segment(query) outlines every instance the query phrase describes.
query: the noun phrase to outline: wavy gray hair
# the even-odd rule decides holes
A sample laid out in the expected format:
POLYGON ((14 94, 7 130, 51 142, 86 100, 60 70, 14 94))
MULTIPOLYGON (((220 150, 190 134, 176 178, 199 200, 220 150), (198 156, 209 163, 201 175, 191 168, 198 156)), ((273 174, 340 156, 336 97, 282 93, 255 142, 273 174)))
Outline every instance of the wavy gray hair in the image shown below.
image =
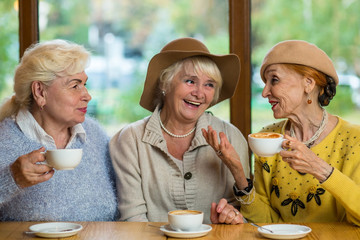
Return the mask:
POLYGON ((38 81, 48 86, 50 86, 55 78, 69 76, 83 72, 89 64, 90 58, 90 52, 80 45, 67 41, 58 39, 35 44, 29 47, 25 52, 19 64, 16 69, 14 79, 14 95, 3 104, 0 109, 0 121, 6 118, 17 114, 21 108, 26 108, 30 110, 31 107, 34 102, 33 99, 31 86, 34 81, 38 81))

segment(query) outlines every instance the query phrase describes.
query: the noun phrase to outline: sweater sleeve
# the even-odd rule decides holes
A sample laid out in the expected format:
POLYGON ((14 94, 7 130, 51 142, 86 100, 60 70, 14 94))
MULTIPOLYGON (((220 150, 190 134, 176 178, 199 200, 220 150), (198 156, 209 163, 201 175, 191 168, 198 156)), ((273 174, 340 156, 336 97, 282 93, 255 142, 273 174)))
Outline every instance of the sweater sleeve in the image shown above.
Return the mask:
POLYGON ((335 198, 344 208, 346 213, 346 220, 350 223, 360 226, 360 205, 359 201, 360 197, 360 166, 359 162, 357 165, 352 167, 353 171, 350 177, 347 176, 341 172, 336 168, 331 175, 322 185, 325 189, 329 191, 335 198))
POLYGON ((9 201, 15 196, 22 191, 17 185, 14 180, 12 174, 11 175, 10 165, 6 165, 0 169, 0 180, 1 184, 0 191, 0 206, 9 201))
POLYGON ((110 153, 116 176, 116 183, 119 202, 118 206, 121 216, 120 220, 125 221, 131 221, 131 219, 136 219, 141 218, 143 222, 147 220, 144 216, 147 212, 146 202, 145 201, 142 190, 142 181, 140 172, 138 148, 137 147, 137 138, 132 128, 130 127, 122 130, 111 139, 110 144, 110 153))
POLYGON ((333 152, 338 152, 342 154, 336 156, 333 160, 334 171, 326 181, 322 183, 322 187, 328 191, 336 200, 338 202, 336 212, 343 214, 337 218, 342 221, 343 220, 356 225, 360 227, 360 205, 359 201, 360 197, 360 159, 358 155, 360 150, 360 144, 358 140, 360 133, 360 127, 347 122, 340 119, 339 127, 336 132, 336 138, 331 139, 336 147, 334 147, 333 152), (339 151, 343 149, 343 152, 339 151))

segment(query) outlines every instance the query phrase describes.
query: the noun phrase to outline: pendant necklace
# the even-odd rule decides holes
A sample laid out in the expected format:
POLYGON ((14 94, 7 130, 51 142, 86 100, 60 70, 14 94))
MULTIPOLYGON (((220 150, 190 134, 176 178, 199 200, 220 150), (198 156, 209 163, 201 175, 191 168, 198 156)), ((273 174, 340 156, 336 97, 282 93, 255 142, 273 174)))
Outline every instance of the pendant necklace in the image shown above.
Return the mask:
POLYGON ((167 129, 166 129, 161 120, 160 114, 160 110, 159 113, 159 119, 161 127, 166 133, 172 137, 179 138, 184 138, 190 135, 191 134, 195 131, 196 127, 195 127, 189 132, 183 135, 177 135, 172 133, 167 129))
MULTIPOLYGON (((319 137, 324 130, 328 121, 328 115, 326 110, 324 108, 323 111, 323 116, 322 120, 318 129, 312 137, 308 140, 304 142, 301 143, 305 144, 309 149, 312 146, 319 137)), ((295 132, 291 123, 290 130, 290 136, 296 138, 295 132)))

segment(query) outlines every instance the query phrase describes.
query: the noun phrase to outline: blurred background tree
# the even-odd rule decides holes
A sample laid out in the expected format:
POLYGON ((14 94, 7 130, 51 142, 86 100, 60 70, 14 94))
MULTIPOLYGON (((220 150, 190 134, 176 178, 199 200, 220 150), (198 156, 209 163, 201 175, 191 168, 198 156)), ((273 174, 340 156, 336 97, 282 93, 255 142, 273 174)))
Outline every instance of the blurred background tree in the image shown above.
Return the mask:
POLYGON ((359 15, 360 5, 360 1, 352 0, 301 0, 297 1, 277 0, 252 0, 252 28, 253 50, 253 62, 257 65, 261 64, 264 55, 272 46, 278 42, 289 39, 302 39, 313 43, 321 47, 337 64, 337 68, 341 71, 353 71, 360 75, 360 19, 359 15))
POLYGON ((339 75, 340 83, 337 89, 337 94, 326 109, 330 112, 353 122, 360 123, 360 79, 357 77, 360 76, 360 17, 358 13, 360 9, 360 1, 352 0, 301 0, 297 1, 279 0, 252 0, 252 59, 254 75, 253 80, 254 82, 252 90, 252 123, 254 131, 260 130, 260 127, 271 122, 272 113, 266 99, 262 99, 260 95, 262 90, 263 84, 259 75, 259 67, 266 53, 278 42, 291 39, 296 39, 305 40, 315 44, 325 51, 333 61, 339 75))
MULTIPOLYGON (((92 62, 87 72, 89 76, 88 87, 93 98, 89 106, 89 113, 99 119, 111 135, 125 124, 138 120, 150 113, 138 105, 141 95, 148 62, 168 42, 179 37, 195 37, 203 41, 214 54, 225 54, 229 52, 228 14, 228 1, 224 0, 64 0, 39 0, 39 24, 41 41, 58 38, 66 39, 82 44, 93 52, 92 62)), ((252 119, 253 131, 257 131, 259 127, 274 121, 270 105, 261 96, 263 84, 260 78, 258 69, 266 52, 278 42, 289 39, 301 39, 314 43, 324 50, 334 61, 340 77, 340 85, 337 90, 337 95, 327 108, 332 113, 340 115, 348 120, 360 123, 360 62, 360 14, 360 1, 352 0, 301 0, 297 1, 281 0, 252 0, 252 61, 253 69, 252 102, 252 119)), ((0 95, 1 99, 11 94, 12 78, 18 59, 18 17, 16 0, 0 1, 0 95)), ((210 109, 214 113, 225 120, 229 119, 229 108, 227 101, 210 109)))
MULTIPOLYGON (((118 1, 96 0, 89 1, 85 0, 65 0, 61 1, 53 0, 40 0, 40 12, 43 20, 40 24, 40 41, 57 38, 63 38, 80 43, 91 49, 93 53, 92 64, 87 72, 90 80, 88 86, 93 97, 89 107, 89 113, 93 115, 109 128, 109 133, 125 124, 146 117, 150 113, 139 106, 139 101, 142 91, 147 65, 153 55, 159 52, 166 43, 178 37, 195 37, 205 42, 211 51, 218 54, 229 53, 228 21, 228 2, 221 0, 199 0, 195 1, 187 0, 124 0, 118 1)), ((214 107, 213 111, 227 119, 229 118, 228 102, 220 106, 214 107)))
POLYGON ((10 1, 0 1, 0 65, 0 99, 7 97, 12 90, 12 76, 14 72, 14 69, 18 61, 19 57, 18 27, 18 17, 14 2, 10 1))

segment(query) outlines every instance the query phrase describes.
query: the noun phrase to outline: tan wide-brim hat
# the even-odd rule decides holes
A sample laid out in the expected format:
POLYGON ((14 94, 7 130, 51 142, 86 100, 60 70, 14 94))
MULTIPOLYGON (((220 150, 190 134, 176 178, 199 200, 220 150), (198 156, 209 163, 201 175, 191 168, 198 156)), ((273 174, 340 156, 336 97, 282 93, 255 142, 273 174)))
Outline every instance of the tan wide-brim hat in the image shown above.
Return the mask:
POLYGON ((193 38, 180 38, 172 41, 163 47, 161 51, 152 58, 149 63, 143 91, 140 101, 140 105, 149 111, 153 112, 155 108, 154 102, 158 85, 160 74, 162 71, 171 65, 183 59, 194 56, 204 56, 208 57, 214 61, 220 70, 223 82, 218 101, 212 104, 213 105, 224 100, 232 97, 235 91, 240 75, 240 61, 237 55, 233 54, 221 55, 217 55, 211 54, 205 45, 201 42, 193 38))
POLYGON ((269 51, 265 57, 261 66, 260 72, 262 80, 265 82, 265 72, 267 67, 273 64, 282 64, 286 63, 304 65, 315 69, 333 78, 337 86, 339 81, 337 73, 331 60, 326 53, 315 45, 301 40, 287 40, 277 44, 269 51))

